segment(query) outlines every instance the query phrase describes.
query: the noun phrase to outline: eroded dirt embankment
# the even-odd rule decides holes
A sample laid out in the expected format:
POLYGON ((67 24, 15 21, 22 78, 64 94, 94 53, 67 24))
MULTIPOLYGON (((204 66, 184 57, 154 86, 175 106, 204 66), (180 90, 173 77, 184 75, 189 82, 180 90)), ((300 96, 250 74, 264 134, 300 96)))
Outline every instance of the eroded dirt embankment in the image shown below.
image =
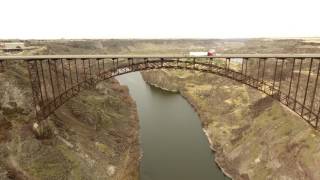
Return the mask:
POLYGON ((29 82, 27 70, 23 63, 19 63, 11 62, 5 73, 0 73, 0 179, 48 179, 52 180, 71 179, 122 179, 131 180, 138 179, 139 168, 139 159, 138 124, 137 111, 135 103, 129 95, 128 89, 112 79, 103 83, 98 84, 95 88, 84 91, 61 107, 56 112, 56 113, 43 122, 44 132, 40 138, 35 136, 32 130, 34 119, 32 100, 32 95, 29 82))
POLYGON ((320 179, 320 172, 316 169, 320 164, 320 133, 316 131, 305 122, 285 107, 281 106, 278 102, 249 87, 215 75, 196 72, 174 71, 161 70, 159 71, 148 71, 142 73, 144 78, 148 83, 156 85, 162 88, 180 92, 198 112, 204 129, 211 144, 211 148, 215 150, 216 162, 223 170, 228 175, 234 179, 288 179, 320 179))

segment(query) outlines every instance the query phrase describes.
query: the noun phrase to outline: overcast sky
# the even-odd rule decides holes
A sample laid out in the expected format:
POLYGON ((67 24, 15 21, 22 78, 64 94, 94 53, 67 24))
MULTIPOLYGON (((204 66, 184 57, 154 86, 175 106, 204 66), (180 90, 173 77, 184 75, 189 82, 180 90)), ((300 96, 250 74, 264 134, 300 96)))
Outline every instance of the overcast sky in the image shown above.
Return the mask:
POLYGON ((20 38, 27 39, 32 38, 41 39, 64 38, 235 38, 258 37, 320 37, 320 0, 215 0, 100 0, 1 0, 0 5, 0 39, 15 38, 20 38))

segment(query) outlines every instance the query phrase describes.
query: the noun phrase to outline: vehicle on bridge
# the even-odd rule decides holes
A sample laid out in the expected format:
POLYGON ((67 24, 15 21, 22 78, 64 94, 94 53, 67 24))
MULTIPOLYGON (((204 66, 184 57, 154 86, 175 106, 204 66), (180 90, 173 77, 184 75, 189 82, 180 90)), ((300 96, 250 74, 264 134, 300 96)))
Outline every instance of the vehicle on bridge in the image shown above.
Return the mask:
POLYGON ((215 56, 216 54, 216 53, 215 49, 211 49, 206 52, 204 51, 193 52, 189 52, 189 56, 215 56))

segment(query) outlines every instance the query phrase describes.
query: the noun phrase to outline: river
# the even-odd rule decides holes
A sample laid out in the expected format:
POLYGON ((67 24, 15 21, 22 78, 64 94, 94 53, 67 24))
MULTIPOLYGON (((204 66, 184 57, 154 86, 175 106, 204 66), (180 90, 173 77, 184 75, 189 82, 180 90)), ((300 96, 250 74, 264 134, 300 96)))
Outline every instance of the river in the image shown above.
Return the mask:
POLYGON ((143 155, 140 167, 140 180, 213 180, 228 179, 217 166, 214 162, 214 155, 210 149, 207 139, 202 129, 198 115, 191 106, 180 94, 168 92, 151 86, 146 83, 139 72, 135 72, 117 77, 120 83, 129 87, 130 94, 136 102, 137 106, 140 125, 140 142, 143 155))

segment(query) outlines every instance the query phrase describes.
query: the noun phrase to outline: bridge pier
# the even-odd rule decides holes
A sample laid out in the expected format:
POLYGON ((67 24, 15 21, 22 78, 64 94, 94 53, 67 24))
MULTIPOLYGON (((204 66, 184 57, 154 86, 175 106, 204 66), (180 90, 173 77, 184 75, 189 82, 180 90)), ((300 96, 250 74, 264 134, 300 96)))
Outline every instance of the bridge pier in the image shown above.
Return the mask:
POLYGON ((5 71, 5 63, 4 65, 5 61, 6 60, 0 60, 0 73, 6 72, 5 71))

